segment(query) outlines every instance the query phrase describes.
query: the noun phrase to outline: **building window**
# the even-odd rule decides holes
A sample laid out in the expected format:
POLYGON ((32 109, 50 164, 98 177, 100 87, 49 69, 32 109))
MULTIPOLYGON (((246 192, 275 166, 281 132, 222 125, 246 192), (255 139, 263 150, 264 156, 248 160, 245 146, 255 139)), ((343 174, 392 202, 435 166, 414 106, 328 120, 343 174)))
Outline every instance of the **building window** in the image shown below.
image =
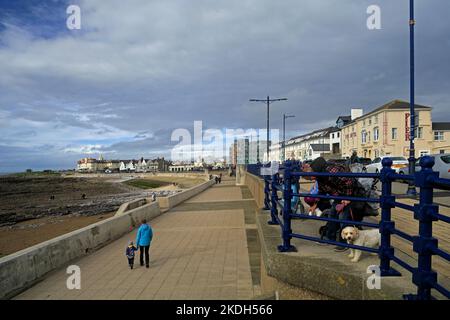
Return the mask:
POLYGON ((378 115, 375 115, 374 118, 374 123, 377 124, 378 124, 378 115))
POLYGON ((332 135, 332 139, 334 139, 334 132, 332 135))
POLYGON ((440 154, 445 154, 445 150, 440 150, 440 154))
POLYGON ((369 124, 368 122, 369 126, 372 124, 372 120, 370 119, 368 120, 369 124))
POLYGON ((424 138, 423 137, 423 127, 418 127, 414 132, 414 137, 420 139, 424 138))
POLYGON ((380 156, 379 151, 380 150, 375 150, 374 153, 375 158, 379 157, 380 156))
POLYGON ((434 140, 437 141, 443 141, 444 139, 444 132, 442 131, 435 131, 434 134, 434 140))
POLYGON ((340 138, 340 133, 338 132, 337 134, 337 138, 340 138))
POLYGON ((392 140, 396 140, 397 138, 397 132, 398 132, 397 128, 392 128, 392 140))
POLYGON ((374 141, 378 141, 379 139, 379 128, 377 127, 375 127, 373 133, 374 141))

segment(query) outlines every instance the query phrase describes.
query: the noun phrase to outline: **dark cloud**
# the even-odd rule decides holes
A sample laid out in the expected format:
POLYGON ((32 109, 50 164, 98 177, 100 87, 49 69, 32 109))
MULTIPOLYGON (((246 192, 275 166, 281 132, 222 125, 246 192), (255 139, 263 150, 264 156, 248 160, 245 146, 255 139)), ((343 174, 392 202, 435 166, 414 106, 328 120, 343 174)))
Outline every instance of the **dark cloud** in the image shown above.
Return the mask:
MULTIPOLYGON (((296 114, 288 123, 288 134, 297 134, 333 124, 337 116, 348 114, 351 107, 361 107, 368 111, 392 99, 409 99, 409 54, 408 1, 380 0, 382 29, 370 31, 366 28, 366 8, 374 2, 370 0, 299 0, 159 1, 91 1, 77 1, 82 9, 82 32, 76 33, 61 30, 60 17, 65 1, 32 2, 26 13, 7 9, 7 24, 0 29, 2 44, 0 48, 0 144, 32 149, 47 144, 55 145, 57 156, 63 157, 68 149, 73 157, 87 155, 82 152, 108 152, 107 156, 136 157, 146 154, 168 154, 173 144, 170 140, 172 129, 180 128, 191 129, 195 120, 202 120, 205 128, 265 128, 265 104, 248 103, 249 98, 288 97, 289 101, 273 104, 271 108, 271 127, 280 129, 282 113, 296 114), (41 18, 30 22, 29 12, 39 12, 41 18), (29 31, 43 25, 43 31, 29 31)), ((450 54, 450 23, 447 18, 450 7, 448 0, 431 0, 416 2, 416 103, 434 106, 433 117, 442 121, 449 120, 450 54)), ((25 168, 46 161, 49 155, 36 153, 25 168)), ((9 150, 13 157, 18 155, 17 151, 9 150)))

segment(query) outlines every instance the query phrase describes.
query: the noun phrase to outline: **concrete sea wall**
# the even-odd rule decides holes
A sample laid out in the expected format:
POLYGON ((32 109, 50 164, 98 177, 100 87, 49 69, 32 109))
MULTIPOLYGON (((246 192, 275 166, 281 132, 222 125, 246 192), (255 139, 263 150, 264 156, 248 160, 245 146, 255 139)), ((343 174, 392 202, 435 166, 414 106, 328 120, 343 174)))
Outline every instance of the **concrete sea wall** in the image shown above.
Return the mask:
POLYGON ((179 193, 166 197, 158 197, 157 199, 159 204, 162 209, 170 209, 196 195, 202 192, 214 184, 216 182, 213 180, 210 180, 179 193))
POLYGON ((150 220, 161 214, 160 206, 156 201, 121 213, 103 221, 88 226, 41 243, 7 256, 0 259, 0 299, 7 299, 17 294, 36 283, 49 272, 55 269, 66 266, 73 260, 88 254, 97 249, 119 238, 130 231, 130 227, 137 227, 142 219, 150 220))
POLYGON ((121 206, 114 216, 105 220, 41 243, 7 256, 0 259, 0 299, 8 299, 33 285, 51 271, 68 265, 72 261, 86 255, 119 238, 130 231, 130 227, 137 227, 142 219, 150 220, 162 214, 161 208, 165 211, 200 193, 214 184, 214 180, 208 181, 171 196, 158 198, 158 202, 153 202, 149 199, 140 199, 125 203, 121 206))

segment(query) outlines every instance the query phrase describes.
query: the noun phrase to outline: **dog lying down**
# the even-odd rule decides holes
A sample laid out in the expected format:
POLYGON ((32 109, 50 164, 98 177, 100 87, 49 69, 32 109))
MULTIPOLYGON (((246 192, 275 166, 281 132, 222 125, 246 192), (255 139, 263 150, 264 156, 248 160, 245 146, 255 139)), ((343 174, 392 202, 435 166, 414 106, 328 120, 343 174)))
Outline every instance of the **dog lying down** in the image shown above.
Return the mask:
MULTIPOLYGON (((378 229, 364 230, 360 230, 354 227, 348 226, 343 229, 341 233, 341 237, 346 240, 348 244, 350 244, 374 248, 378 248, 380 244, 381 235, 378 229)), ((362 251, 360 250, 350 248, 350 253, 348 257, 351 258, 351 262, 358 262, 360 258, 362 251)))

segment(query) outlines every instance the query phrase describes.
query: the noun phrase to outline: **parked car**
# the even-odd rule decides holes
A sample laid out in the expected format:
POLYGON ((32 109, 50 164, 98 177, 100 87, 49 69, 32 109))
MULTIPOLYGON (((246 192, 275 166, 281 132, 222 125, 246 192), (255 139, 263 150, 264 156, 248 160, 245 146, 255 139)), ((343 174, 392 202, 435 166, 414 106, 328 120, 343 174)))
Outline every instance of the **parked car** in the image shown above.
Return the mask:
MULTIPOLYGON (((439 177, 441 178, 450 179, 450 153, 446 153, 448 154, 439 154, 429 155, 434 158, 435 162, 435 164, 433 167, 433 171, 435 171, 439 172, 439 177)), ((415 168, 416 172, 421 170, 420 163, 420 158, 418 158, 415 164, 415 168)), ((408 165, 400 169, 406 174, 409 174, 409 169, 408 165)))
POLYGON ((368 158, 359 158, 359 162, 365 166, 370 164, 372 163, 372 159, 368 158))
POLYGON ((371 163, 365 166, 366 170, 366 172, 371 173, 376 173, 381 172, 382 168, 382 161, 384 158, 388 158, 392 159, 393 163, 392 167, 396 172, 401 174, 405 174, 404 169, 404 167, 408 165, 408 161, 405 157, 385 156, 383 157, 378 157, 374 159, 371 163))

